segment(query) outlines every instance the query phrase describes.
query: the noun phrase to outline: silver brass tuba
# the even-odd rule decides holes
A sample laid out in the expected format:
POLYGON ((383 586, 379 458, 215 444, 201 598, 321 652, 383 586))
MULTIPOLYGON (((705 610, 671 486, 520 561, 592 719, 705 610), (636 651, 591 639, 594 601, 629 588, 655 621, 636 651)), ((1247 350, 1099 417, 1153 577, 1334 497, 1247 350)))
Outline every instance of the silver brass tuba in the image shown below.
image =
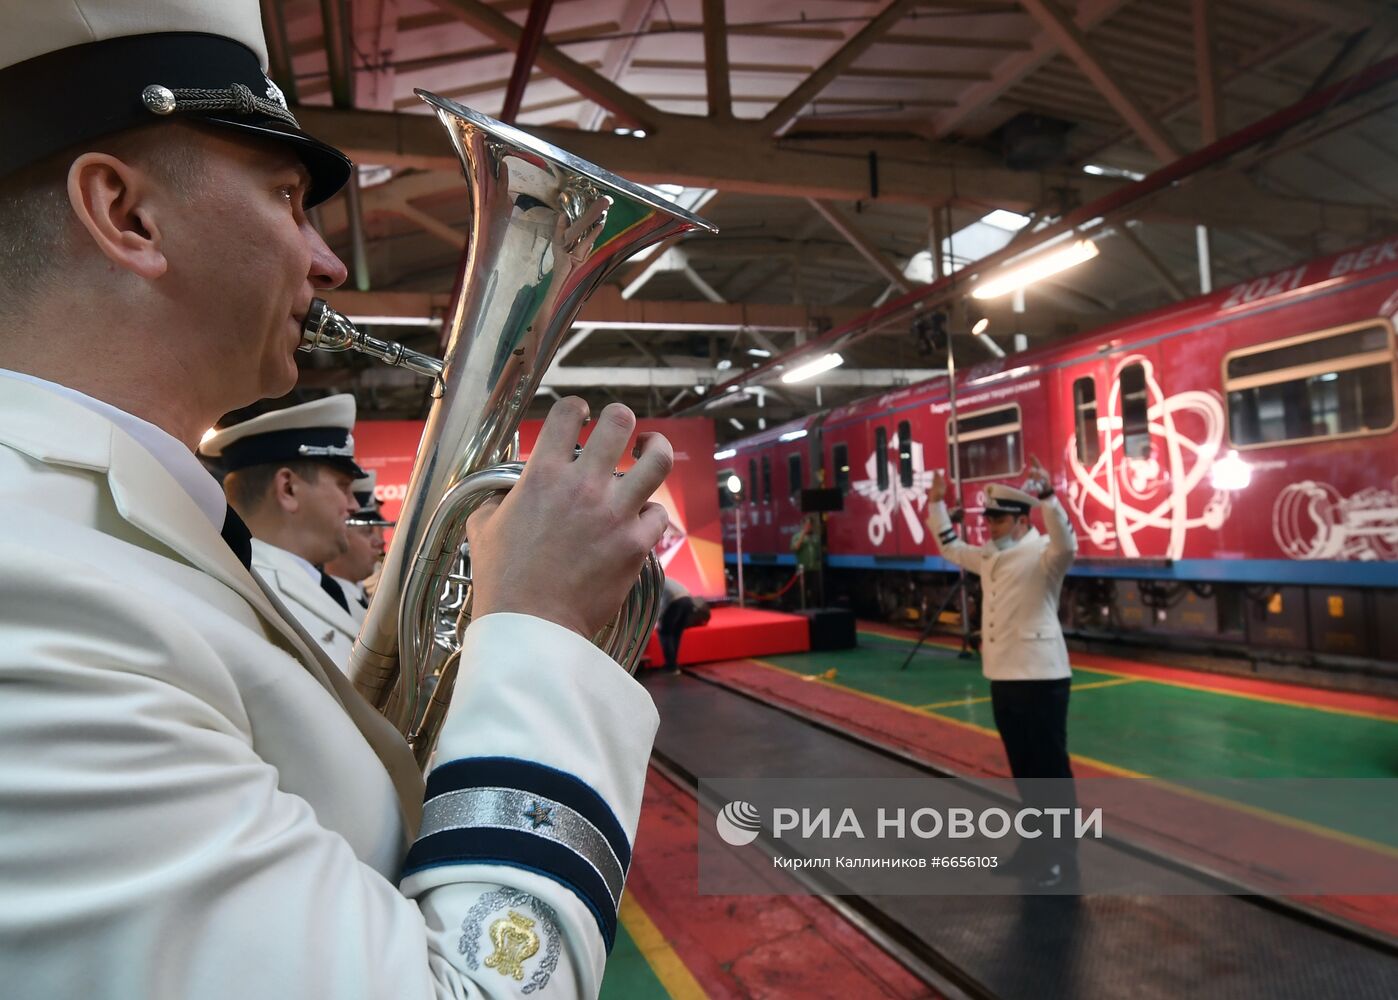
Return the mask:
MULTIPOLYGON (((690 230, 716 228, 656 195, 528 134, 420 89, 416 94, 433 107, 460 157, 472 204, 472 229, 444 339, 445 353, 441 360, 369 336, 317 299, 304 321, 302 350, 359 351, 432 378, 433 403, 396 530, 385 557, 380 582, 351 655, 349 672, 358 690, 403 731, 424 766, 434 747, 455 680, 461 631, 470 619, 470 580, 462 554, 466 518, 495 491, 509 489, 523 466, 513 461, 517 428, 560 344, 588 295, 622 262, 644 248, 690 230)), ((630 672, 634 670, 656 618, 663 573, 652 553, 617 618, 593 640, 630 672)))

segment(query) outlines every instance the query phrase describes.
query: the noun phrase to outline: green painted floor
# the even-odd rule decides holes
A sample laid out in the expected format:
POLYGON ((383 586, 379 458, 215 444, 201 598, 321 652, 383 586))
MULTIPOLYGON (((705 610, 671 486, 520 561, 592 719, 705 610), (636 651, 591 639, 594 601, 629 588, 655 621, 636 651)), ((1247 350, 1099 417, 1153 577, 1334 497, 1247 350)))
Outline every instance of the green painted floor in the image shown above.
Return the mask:
MULTIPOLYGON (((1323 794, 1297 797, 1295 785, 1248 780, 1264 778, 1398 778, 1398 721, 1364 717, 1195 689, 1142 678, 1123 683, 1118 675, 1075 666, 1069 716, 1070 752, 1135 772, 1176 782, 1208 785, 1231 799, 1397 847, 1396 808, 1375 804, 1373 785, 1343 782, 1323 786, 1323 794)), ((807 675, 837 670, 833 683, 923 709, 932 714, 994 730, 987 681, 981 676, 979 658, 962 659, 945 647, 924 645, 906 671, 898 670, 911 647, 906 641, 861 631, 858 649, 763 658, 770 662, 807 675)))
POLYGON ((604 977, 599 995, 600 1000, 668 1000, 670 995, 656 977, 647 961, 623 926, 619 926, 615 943, 607 962, 604 977))

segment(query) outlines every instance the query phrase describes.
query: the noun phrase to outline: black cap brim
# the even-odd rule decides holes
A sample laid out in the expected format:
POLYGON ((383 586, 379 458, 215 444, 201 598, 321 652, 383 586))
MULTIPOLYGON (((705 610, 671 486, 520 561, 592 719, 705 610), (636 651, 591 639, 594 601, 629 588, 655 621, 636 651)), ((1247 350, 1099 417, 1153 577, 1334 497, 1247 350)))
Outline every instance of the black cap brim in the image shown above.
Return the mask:
POLYGON ((310 177, 310 185, 305 196, 304 207, 310 208, 322 203, 338 192, 347 182, 354 168, 351 160, 339 150, 304 133, 295 131, 272 118, 258 122, 206 113, 197 120, 222 128, 232 129, 245 134, 289 145, 306 168, 310 177))

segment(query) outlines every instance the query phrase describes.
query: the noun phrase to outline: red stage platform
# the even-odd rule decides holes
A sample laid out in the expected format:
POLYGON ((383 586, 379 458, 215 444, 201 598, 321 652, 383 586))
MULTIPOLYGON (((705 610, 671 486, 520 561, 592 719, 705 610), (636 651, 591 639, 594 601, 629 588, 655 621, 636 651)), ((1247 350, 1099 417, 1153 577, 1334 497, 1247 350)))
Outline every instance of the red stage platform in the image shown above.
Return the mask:
MULTIPOLYGON (((712 607, 711 620, 707 625, 688 628, 683 632, 678 658, 681 665, 730 660, 808 651, 810 647, 809 626, 806 618, 785 613, 728 606, 712 607)), ((657 667, 664 663, 657 635, 652 634, 645 655, 648 666, 657 667)))

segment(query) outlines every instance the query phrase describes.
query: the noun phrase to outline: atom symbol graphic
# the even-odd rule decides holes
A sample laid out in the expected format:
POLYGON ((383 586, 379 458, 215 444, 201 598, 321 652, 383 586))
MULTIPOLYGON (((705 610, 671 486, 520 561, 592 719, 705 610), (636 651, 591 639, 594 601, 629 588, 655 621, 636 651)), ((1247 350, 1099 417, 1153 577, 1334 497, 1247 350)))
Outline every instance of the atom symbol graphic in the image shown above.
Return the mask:
POLYGON ((1119 549, 1125 557, 1141 557, 1143 548, 1136 536, 1149 529, 1168 531, 1161 556, 1173 559, 1182 558, 1188 533, 1197 527, 1216 531, 1231 513, 1231 494, 1214 488, 1199 513, 1190 515, 1190 496, 1204 481, 1218 453, 1224 433, 1224 415, 1221 401, 1214 393, 1193 390, 1166 397, 1154 375, 1152 362, 1140 355, 1125 358, 1112 379, 1106 417, 1098 422, 1106 440, 1101 454, 1089 469, 1079 461, 1076 434, 1070 437, 1066 450, 1071 477, 1069 492, 1070 506, 1092 544, 1103 549, 1119 549), (1143 367, 1147 392, 1150 444, 1140 456, 1127 455, 1121 408, 1119 372, 1134 363, 1143 367), (1088 516, 1089 500, 1108 513, 1110 520, 1088 516), (1184 432, 1179 425, 1196 425, 1202 429, 1195 438, 1184 432))

